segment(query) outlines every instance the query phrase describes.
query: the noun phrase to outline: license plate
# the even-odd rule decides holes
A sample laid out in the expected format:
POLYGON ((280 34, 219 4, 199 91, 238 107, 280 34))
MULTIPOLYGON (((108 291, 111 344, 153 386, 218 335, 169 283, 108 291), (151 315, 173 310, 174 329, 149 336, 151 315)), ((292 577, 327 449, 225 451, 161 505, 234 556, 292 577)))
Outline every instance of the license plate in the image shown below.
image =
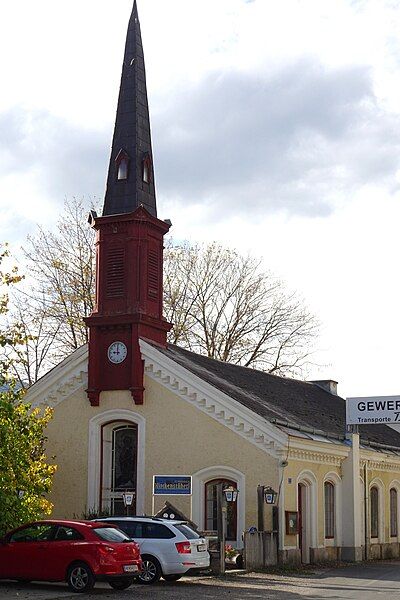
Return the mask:
POLYGON ((206 544, 200 544, 202 545, 198 545, 197 548, 198 552, 202 552, 206 551, 206 544))
POLYGON ((138 566, 136 565, 124 565, 123 568, 124 572, 134 572, 138 571, 138 566))

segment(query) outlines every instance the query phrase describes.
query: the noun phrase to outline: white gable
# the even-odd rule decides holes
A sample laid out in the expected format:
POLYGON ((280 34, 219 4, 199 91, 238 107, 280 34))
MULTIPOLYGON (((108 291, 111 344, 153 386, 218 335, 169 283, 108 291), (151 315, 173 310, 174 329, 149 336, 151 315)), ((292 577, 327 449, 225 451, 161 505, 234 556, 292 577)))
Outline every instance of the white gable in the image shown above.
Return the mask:
POLYGON ((54 407, 80 389, 87 389, 88 359, 88 346, 85 345, 75 351, 69 356, 35 383, 28 391, 26 396, 26 400, 36 407, 42 405, 54 407))
MULTIPOLYGON (((145 366, 145 374, 173 392, 182 399, 266 452, 278 458, 283 458, 287 448, 287 435, 279 429, 246 407, 192 373, 143 340, 140 340, 140 347, 145 366)), ((48 406, 53 407, 81 389, 85 390, 87 386, 88 360, 88 346, 84 345, 73 353, 43 377, 29 389, 26 398, 34 406, 48 406)))

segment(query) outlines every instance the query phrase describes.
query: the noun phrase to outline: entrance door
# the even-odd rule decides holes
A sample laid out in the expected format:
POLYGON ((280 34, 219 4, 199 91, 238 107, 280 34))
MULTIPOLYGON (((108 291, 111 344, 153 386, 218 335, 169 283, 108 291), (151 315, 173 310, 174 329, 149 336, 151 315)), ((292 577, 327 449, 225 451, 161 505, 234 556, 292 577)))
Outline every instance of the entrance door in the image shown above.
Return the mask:
POLYGON ((299 547, 301 554, 301 561, 304 562, 303 557, 303 521, 302 498, 302 485, 298 483, 298 539, 299 547))
POLYGON ((137 468, 137 448, 138 438, 136 425, 119 422, 114 422, 104 425, 102 435, 102 487, 101 492, 102 500, 101 504, 103 509, 109 512, 111 516, 136 515, 136 490, 137 468), (134 496, 133 504, 129 507, 124 507, 123 492, 133 492, 134 496))
MULTIPOLYGON (((225 479, 215 479, 205 483, 205 497, 206 501, 205 512, 205 529, 208 530, 216 531, 218 527, 217 520, 217 494, 218 484, 222 483, 227 486, 231 486, 237 489, 237 482, 225 479)), ((236 542, 237 538, 237 502, 228 503, 227 510, 227 522, 226 541, 236 542)))
POLYGON ((309 550, 310 546, 309 531, 310 524, 309 517, 309 488, 303 484, 298 484, 298 502, 299 524, 299 547, 301 554, 301 561, 304 563, 309 563, 310 559, 310 555, 309 550))

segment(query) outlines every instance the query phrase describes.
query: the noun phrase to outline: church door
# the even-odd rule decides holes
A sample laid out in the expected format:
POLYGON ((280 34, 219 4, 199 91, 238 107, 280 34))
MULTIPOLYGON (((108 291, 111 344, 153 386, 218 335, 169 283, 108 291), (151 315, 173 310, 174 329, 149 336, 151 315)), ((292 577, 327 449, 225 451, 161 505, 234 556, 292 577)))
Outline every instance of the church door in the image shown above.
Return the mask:
POLYGON ((136 495, 137 469, 137 450, 138 434, 136 425, 122 422, 114 422, 103 426, 102 437, 102 470, 101 493, 101 505, 103 510, 113 516, 132 515, 136 514, 136 505, 135 498, 131 507, 124 507, 123 492, 132 492, 136 495))

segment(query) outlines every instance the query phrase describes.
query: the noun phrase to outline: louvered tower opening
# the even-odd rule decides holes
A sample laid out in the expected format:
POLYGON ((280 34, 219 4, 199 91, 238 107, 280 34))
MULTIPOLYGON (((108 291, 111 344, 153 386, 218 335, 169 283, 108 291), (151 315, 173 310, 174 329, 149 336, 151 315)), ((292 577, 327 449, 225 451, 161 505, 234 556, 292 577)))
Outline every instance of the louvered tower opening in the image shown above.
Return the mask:
POLYGON ((124 248, 110 248, 107 258, 106 283, 106 295, 108 299, 116 298, 120 298, 124 296, 125 288, 124 281, 125 283, 125 253, 124 248))
POLYGON ((159 292, 159 279, 160 275, 159 268, 159 257, 157 249, 150 249, 148 255, 148 296, 153 299, 157 299, 159 292))

